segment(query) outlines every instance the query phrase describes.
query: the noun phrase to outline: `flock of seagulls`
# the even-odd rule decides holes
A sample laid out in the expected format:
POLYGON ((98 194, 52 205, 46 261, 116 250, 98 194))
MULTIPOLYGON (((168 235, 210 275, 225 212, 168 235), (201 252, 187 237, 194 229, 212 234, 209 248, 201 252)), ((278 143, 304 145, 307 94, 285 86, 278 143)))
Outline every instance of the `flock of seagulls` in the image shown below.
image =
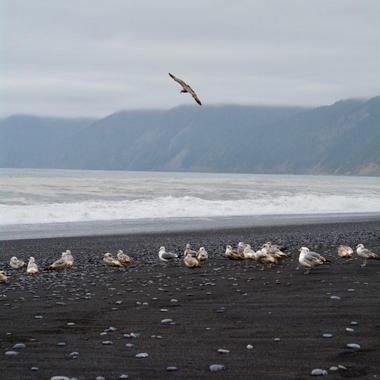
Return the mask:
POLYGON ((122 251, 123 250, 118 250, 116 257, 116 258, 113 257, 111 253, 108 252, 104 254, 103 261, 105 265, 112 267, 117 267, 121 268, 125 267, 129 267, 135 264, 135 263, 134 259, 133 259, 122 251))
MULTIPOLYGON (((253 260, 260 264, 263 271, 265 267, 271 267, 290 257, 287 248, 268 242, 262 245, 262 247, 255 251, 250 245, 243 242, 239 242, 234 250, 231 245, 227 245, 224 254, 225 257, 231 260, 253 260)), ((327 263, 331 261, 306 247, 300 247, 298 261, 306 275, 314 268, 327 263)), ((194 251, 188 242, 185 247, 182 258, 184 265, 188 268, 196 268, 200 267, 208 260, 209 256, 204 246, 194 251)), ((120 249, 115 256, 108 252, 103 255, 103 263, 110 267, 127 268, 135 265, 136 261, 120 249)), ((18 270, 26 267, 26 274, 33 276, 39 274, 39 269, 34 257, 30 257, 28 263, 14 256, 10 259, 9 266, 13 269, 18 270)), ((62 253, 60 258, 43 270, 49 271, 68 269, 72 268, 74 264, 74 258, 69 249, 62 253)), ((362 244, 358 244, 356 248, 357 255, 363 259, 362 267, 366 266, 368 260, 380 260, 380 256, 368 249, 362 244)), ((180 256, 173 252, 168 252, 164 246, 161 246, 158 253, 159 260, 166 263, 178 260, 180 256)), ((350 246, 340 245, 337 249, 337 257, 345 259, 352 259, 354 251, 350 246)), ((0 271, 0 283, 5 283, 9 280, 5 271, 0 271)))

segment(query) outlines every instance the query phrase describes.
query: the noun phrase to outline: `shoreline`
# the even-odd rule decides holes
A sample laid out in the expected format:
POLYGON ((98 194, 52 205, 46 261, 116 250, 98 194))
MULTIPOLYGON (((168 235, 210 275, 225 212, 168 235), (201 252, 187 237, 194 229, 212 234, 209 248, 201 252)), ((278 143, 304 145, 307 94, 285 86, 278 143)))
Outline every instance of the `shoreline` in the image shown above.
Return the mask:
POLYGON ((336 247, 340 244, 356 245, 359 241, 380 254, 380 221, 225 229, 212 231, 174 232, 148 234, 58 238, 0 241, 0 268, 7 270, 10 276, 9 283, 0 287, 0 360, 6 380, 33 380, 55 376, 65 376, 85 380, 103 376, 107 379, 117 379, 124 373, 131 379, 232 379, 298 380, 309 378, 311 371, 317 368, 327 370, 331 378, 355 378, 367 380, 380 376, 379 353, 380 261, 371 261, 366 268, 360 268, 361 260, 357 256, 348 261, 336 257, 336 247), (259 266, 250 261, 237 262, 221 257, 226 245, 244 241, 256 248, 269 240, 289 247, 291 258, 272 268, 261 271, 259 266), (74 268, 66 272, 41 272, 35 279, 9 269, 7 260, 14 255, 24 258, 34 255, 40 268, 44 268, 65 249, 71 249, 75 259, 74 268), (192 270, 185 268, 182 262, 164 264, 157 260, 158 247, 162 245, 180 254, 189 240, 195 248, 205 244, 211 258, 201 268, 192 270), (297 268, 298 248, 304 245, 328 257, 332 262, 305 275, 297 268), (137 260, 136 267, 125 270, 104 267, 101 258, 106 251, 114 253, 120 248, 137 260), (15 357, 8 357, 4 354, 17 343, 26 344, 15 357), (213 364, 222 364, 226 367, 221 372, 211 373, 208 367, 213 364), (360 344, 359 351, 346 348, 349 343, 360 344), (140 353, 148 353, 146 358, 135 357, 140 353), (171 319, 173 324, 161 323, 165 319, 171 319), (75 359, 69 355, 74 352, 80 353, 75 359), (177 367, 171 372, 167 367, 177 367), (229 351, 220 353, 219 348, 229 351), (327 332, 331 338, 323 337, 327 332))
POLYGON ((227 229, 237 229, 265 227, 306 225, 380 221, 380 212, 362 213, 336 213, 314 214, 295 214, 261 215, 226 217, 173 218, 161 219, 121 220, 82 222, 52 223, 40 224, 10 225, 0 225, 0 241, 48 238, 106 236, 111 235, 126 235, 155 234, 175 232, 179 233, 201 231, 221 231, 227 229))

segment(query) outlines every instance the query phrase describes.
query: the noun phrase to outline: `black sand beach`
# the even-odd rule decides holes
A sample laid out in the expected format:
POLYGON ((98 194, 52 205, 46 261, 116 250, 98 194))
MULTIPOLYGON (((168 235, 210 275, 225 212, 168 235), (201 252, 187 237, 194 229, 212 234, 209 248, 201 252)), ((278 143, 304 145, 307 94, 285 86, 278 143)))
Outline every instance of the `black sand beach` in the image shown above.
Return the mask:
POLYGON ((118 379, 124 374, 132 379, 307 379, 314 368, 326 369, 330 378, 375 379, 380 377, 380 261, 370 261, 365 269, 360 267, 361 259, 346 261, 336 258, 336 247, 343 243, 353 246, 360 242, 380 253, 380 221, 296 226, 285 226, 158 234, 6 241, 0 242, 0 269, 6 269, 10 277, 9 283, 0 287, 0 379, 50 379, 53 375, 79 379, 96 379, 97 375, 109 379, 118 379), (268 240, 288 246, 293 257, 275 267, 261 271, 253 261, 233 262, 220 256, 226 245, 244 241, 256 248, 268 240), (73 270, 57 273, 43 272, 34 279, 8 268, 9 258, 14 255, 26 259, 33 254, 41 268, 45 267, 65 249, 71 249, 76 261, 73 270), (180 253, 189 240, 195 248, 204 244, 211 257, 201 269, 188 270, 181 262, 165 264, 157 262, 157 252, 161 245, 180 253), (305 276, 297 267, 298 250, 299 246, 306 246, 330 258, 333 262, 305 276), (128 270, 111 269, 104 266, 101 259, 106 250, 114 253, 120 248, 138 260, 137 266, 128 270), (224 371, 212 373, 208 367, 213 364, 224 364, 224 371), (345 346, 351 343, 360 344, 360 350, 352 350, 345 346), (17 356, 5 356, 8 350, 19 352, 17 356), (135 358, 137 353, 149 353, 147 358, 135 358), (16 349, 11 348, 19 342, 27 347, 16 349), (226 349, 229 353, 218 353, 217 349, 226 349), (173 323, 160 323, 165 319, 171 319, 173 323), (322 337, 325 333, 333 334, 328 338, 322 337), (167 367, 177 367, 169 372, 167 367))

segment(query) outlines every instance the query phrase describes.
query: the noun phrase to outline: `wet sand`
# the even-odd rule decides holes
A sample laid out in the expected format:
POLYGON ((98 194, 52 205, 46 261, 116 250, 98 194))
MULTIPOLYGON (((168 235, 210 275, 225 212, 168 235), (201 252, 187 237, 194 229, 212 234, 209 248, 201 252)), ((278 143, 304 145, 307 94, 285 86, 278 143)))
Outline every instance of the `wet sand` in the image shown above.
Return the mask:
POLYGON ((117 380, 123 373, 131 379, 307 379, 313 369, 327 369, 329 378, 380 379, 380 261, 370 261, 365 269, 360 267, 361 259, 346 260, 336 258, 336 247, 342 243, 353 246, 360 242, 380 254, 380 222, 349 223, 267 227, 208 231, 136 235, 4 241, 0 243, 0 269, 6 269, 10 277, 8 285, 0 285, 0 379, 50 379, 53 375, 79 379, 94 379, 98 376, 117 380), (236 262, 220 257, 226 245, 244 241, 256 248, 268 240, 288 246, 293 257, 279 265, 263 271, 252 261, 236 262), (72 271, 42 273, 35 278, 29 278, 23 273, 8 268, 9 258, 14 255, 25 259, 33 255, 41 268, 46 267, 66 249, 71 249, 76 261, 72 271), (158 248, 162 245, 180 254, 189 240, 195 248, 204 244, 211 258, 201 269, 188 270, 181 262, 164 264, 157 261, 158 248), (317 269, 308 276, 297 270, 297 248, 306 246, 330 258, 333 263, 317 269), (100 259, 107 250, 114 253, 120 248, 138 260, 136 267, 126 270, 106 268, 100 259), (213 364, 225 365, 224 371, 211 373, 208 367, 213 364), (360 350, 352 350, 345 346, 350 343, 360 344, 360 350), (26 348, 12 349, 15 343, 24 343, 26 348), (17 351, 17 356, 6 356, 5 351, 17 351), (147 358, 136 358, 137 353, 148 353, 147 358), (229 353, 218 353, 217 349, 226 349, 229 353), (332 366, 340 366, 337 371, 329 371, 332 366), (160 323, 165 319, 172 319, 172 323, 160 323), (325 333, 333 334, 330 338, 322 337, 325 333), (176 367, 176 371, 168 371, 167 367, 176 367))

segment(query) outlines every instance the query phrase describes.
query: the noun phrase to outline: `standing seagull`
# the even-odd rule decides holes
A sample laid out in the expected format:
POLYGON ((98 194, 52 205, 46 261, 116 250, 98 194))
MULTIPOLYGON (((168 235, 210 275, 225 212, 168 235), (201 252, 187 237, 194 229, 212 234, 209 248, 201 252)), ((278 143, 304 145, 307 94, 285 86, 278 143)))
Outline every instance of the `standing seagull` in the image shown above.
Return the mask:
POLYGON ((200 100, 195 92, 192 88, 190 88, 192 87, 182 80, 174 76, 173 74, 169 73, 169 76, 175 81, 181 85, 183 89, 182 88, 181 93, 189 93, 199 105, 203 105, 202 104, 200 100))
POLYGON ((34 257, 30 257, 29 260, 27 267, 27 274, 31 275, 35 275, 39 272, 37 264, 35 263, 35 259, 34 257))
POLYGON ((380 256, 379 256, 373 252, 368 249, 365 248, 363 244, 358 244, 356 248, 357 255, 363 258, 364 260, 362 265, 361 266, 361 267, 365 267, 367 264, 367 259, 371 259, 380 260, 380 256))
POLYGON ((328 260, 319 254, 315 252, 309 250, 309 248, 305 247, 301 247, 300 252, 299 258, 299 262, 305 269, 305 274, 309 274, 310 270, 319 265, 321 265, 328 261, 328 260))

